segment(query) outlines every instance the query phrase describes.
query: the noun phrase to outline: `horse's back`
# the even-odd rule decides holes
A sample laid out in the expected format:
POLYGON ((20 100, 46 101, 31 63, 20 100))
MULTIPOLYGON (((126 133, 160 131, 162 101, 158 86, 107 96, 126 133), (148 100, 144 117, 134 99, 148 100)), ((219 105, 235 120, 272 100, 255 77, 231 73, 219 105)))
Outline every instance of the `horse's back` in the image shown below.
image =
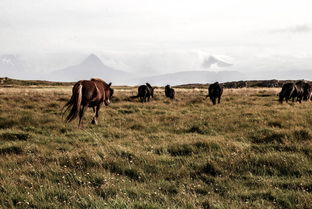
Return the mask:
POLYGON ((92 101, 97 100, 101 100, 103 96, 102 96, 103 94, 101 90, 103 89, 103 85, 101 81, 97 80, 92 80, 92 79, 90 80, 81 80, 76 83, 73 88, 73 91, 78 85, 82 85, 82 102, 86 104, 86 103, 90 103, 92 101))
POLYGON ((221 85, 217 82, 215 83, 210 85, 208 89, 209 93, 209 95, 214 96, 221 96, 223 92, 223 86, 221 85))

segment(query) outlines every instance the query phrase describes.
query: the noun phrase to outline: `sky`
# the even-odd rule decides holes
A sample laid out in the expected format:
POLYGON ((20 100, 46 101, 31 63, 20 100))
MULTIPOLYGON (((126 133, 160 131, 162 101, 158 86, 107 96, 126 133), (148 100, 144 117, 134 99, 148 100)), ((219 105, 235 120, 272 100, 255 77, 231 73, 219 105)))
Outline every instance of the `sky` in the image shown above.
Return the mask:
POLYGON ((16 54, 29 62, 37 70, 53 70, 79 61, 87 54, 94 53, 113 67, 122 68, 128 71, 145 71, 149 73, 160 73, 198 68, 205 57, 212 55, 225 59, 233 65, 233 69, 242 71, 251 70, 248 66, 262 65, 255 70, 277 67, 281 70, 292 63, 298 63, 297 67, 312 68, 312 0, 306 0, 220 0, 216 1, 206 0, 105 0, 21 0, 0 0, 0 54, 16 54))

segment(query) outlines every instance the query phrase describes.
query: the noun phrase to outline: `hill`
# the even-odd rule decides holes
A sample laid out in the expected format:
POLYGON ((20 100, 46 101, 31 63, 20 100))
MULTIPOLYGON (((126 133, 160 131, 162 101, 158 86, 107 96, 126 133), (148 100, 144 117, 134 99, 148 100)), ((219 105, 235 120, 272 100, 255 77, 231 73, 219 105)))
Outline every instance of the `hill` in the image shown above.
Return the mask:
POLYGON ((149 82, 154 85, 158 85, 163 86, 168 84, 173 85, 177 85, 193 83, 202 83, 202 84, 215 82, 216 81, 223 82, 236 80, 240 80, 244 78, 243 74, 236 71, 221 71, 217 72, 211 71, 184 71, 186 72, 181 72, 159 75, 157 76, 147 77, 136 79, 137 83, 142 83, 149 82))

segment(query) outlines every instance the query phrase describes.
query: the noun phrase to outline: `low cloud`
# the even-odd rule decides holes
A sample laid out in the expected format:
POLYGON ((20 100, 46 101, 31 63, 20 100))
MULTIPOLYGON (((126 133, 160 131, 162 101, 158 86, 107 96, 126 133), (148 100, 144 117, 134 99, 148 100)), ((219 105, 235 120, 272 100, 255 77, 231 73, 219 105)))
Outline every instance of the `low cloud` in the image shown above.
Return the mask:
POLYGON ((285 28, 278 29, 271 31, 274 33, 307 33, 312 32, 312 25, 310 24, 304 24, 300 25, 297 25, 285 28))

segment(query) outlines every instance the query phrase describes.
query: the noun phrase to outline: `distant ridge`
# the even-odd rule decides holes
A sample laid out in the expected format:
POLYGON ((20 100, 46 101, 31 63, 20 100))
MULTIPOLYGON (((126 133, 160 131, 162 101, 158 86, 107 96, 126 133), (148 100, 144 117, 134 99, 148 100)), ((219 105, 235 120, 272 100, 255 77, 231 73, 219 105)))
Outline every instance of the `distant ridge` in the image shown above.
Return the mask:
MULTIPOLYGON (((298 81, 300 80, 279 80, 273 79, 271 80, 243 80, 226 82, 222 82, 222 85, 226 88, 243 88, 247 87, 251 88, 258 87, 264 88, 262 87, 281 87, 284 83, 293 82, 293 83, 298 81)), ((26 80, 14 79, 6 77, 0 77, 0 86, 37 86, 35 85, 42 86, 70 86, 74 85, 75 82, 60 82, 56 81, 34 80, 26 80)), ((197 83, 193 82, 195 83, 187 83, 179 85, 174 85, 175 88, 207 88, 207 86, 214 82, 202 83, 197 83)), ((306 82, 312 85, 312 81, 308 80, 303 80, 306 82)), ((126 85, 121 85, 124 86, 126 85)))
POLYGON ((154 85, 160 85, 162 86, 167 84, 174 85, 178 85, 192 83, 200 83, 202 84, 209 83, 217 81, 222 82, 230 81, 241 80, 245 78, 245 75, 239 72, 235 71, 220 71, 216 72, 212 71, 184 71, 186 72, 181 72, 165 74, 156 76, 148 77, 141 78, 136 80, 136 83, 142 83, 149 82, 154 85))

